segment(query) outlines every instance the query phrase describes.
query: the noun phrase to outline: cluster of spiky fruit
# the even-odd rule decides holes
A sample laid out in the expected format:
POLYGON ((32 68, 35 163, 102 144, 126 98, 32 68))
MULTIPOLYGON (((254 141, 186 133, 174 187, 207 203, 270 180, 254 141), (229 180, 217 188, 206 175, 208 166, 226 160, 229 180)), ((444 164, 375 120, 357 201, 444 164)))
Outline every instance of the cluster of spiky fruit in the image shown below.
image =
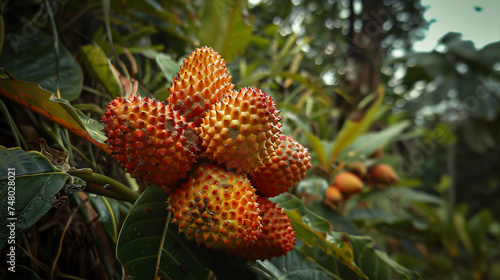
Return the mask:
MULTIPOLYGON (((397 182, 399 177, 391 166, 382 163, 373 165, 369 169, 361 162, 356 162, 345 165, 346 171, 339 172, 335 177, 333 183, 326 189, 324 197, 324 202, 328 205, 335 207, 341 203, 346 201, 354 195, 362 191, 365 183, 371 188, 382 189, 397 182)), ((381 149, 378 149, 371 157, 381 157, 383 153, 381 149)))
POLYGON ((116 160, 133 176, 163 187, 169 195, 169 209, 173 216, 173 222, 179 226, 179 232, 209 248, 222 249, 229 254, 248 260, 265 259, 286 254, 295 244, 295 234, 286 213, 275 204, 266 199, 286 191, 305 177, 305 172, 311 167, 309 153, 304 147, 289 136, 282 136, 279 112, 272 97, 256 88, 242 88, 236 92, 224 60, 209 47, 194 50, 184 61, 170 89, 170 95, 165 103, 133 95, 129 99, 117 98, 110 103, 102 119, 108 143, 116 160))

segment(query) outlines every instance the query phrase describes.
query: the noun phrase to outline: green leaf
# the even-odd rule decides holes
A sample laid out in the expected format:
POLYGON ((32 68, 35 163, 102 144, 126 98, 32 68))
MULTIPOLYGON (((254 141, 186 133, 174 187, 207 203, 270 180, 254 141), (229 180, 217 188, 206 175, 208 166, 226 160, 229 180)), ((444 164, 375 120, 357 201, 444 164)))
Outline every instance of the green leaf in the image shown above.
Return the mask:
POLYGON ((164 277, 168 279, 208 279, 208 257, 203 257, 204 251, 198 249, 195 242, 188 242, 183 236, 178 234, 175 226, 170 225, 166 202, 167 198, 165 191, 156 186, 149 186, 133 206, 124 222, 118 239, 117 250, 117 257, 127 271, 130 276, 137 280, 144 279, 157 279, 157 277, 164 277), (195 249, 197 254, 192 253, 195 249))
POLYGON ((87 70, 94 80, 100 81, 105 87, 114 99, 115 98, 122 95, 123 90, 118 75, 115 70, 113 66, 103 50, 97 45, 90 44, 80 47, 80 51, 82 59, 87 70))
POLYGON ((352 221, 361 223, 372 226, 383 224, 400 226, 405 223, 409 224, 416 228, 424 229, 429 226, 428 218, 416 213, 413 209, 415 203, 426 204, 441 205, 444 203, 440 198, 433 195, 407 188, 394 187, 378 192, 370 192, 364 199, 368 207, 365 209, 354 209, 348 213, 347 218, 352 221))
POLYGON ((311 255, 315 262, 331 272, 338 275, 342 270, 344 274, 364 276, 363 272, 359 269, 353 261, 353 253, 350 247, 342 239, 332 237, 331 225, 324 219, 308 208, 301 200, 293 195, 281 195, 270 199, 285 210, 290 219, 296 233, 296 237, 303 241, 306 245, 306 249, 307 254, 311 255), (329 233, 331 238, 325 237, 324 233, 329 233), (335 267, 326 263, 336 263, 335 267), (321 255, 321 258, 313 257, 315 256, 321 255), (300 215, 296 210, 299 210, 300 215))
POLYGON ((267 260, 248 263, 248 267, 253 271, 263 276, 267 279, 294 280, 297 279, 313 279, 317 280, 326 279, 342 279, 336 275, 322 268, 304 254, 296 250, 292 250, 287 255, 277 258, 272 258, 271 260, 267 260))
MULTIPOLYGON (((32 27, 30 34, 29 39, 24 36, 14 35, 15 40, 11 40, 11 44, 5 44, 0 59, 0 65, 7 70, 17 79, 30 82, 38 83, 44 89, 51 92, 57 96, 56 87, 56 78, 54 46, 54 39, 48 35, 32 27)), ((82 90, 83 78, 83 73, 78 63, 71 54, 64 46, 60 45, 59 54, 59 78, 58 76, 61 97, 70 101, 76 99, 80 94, 82 90)))
POLYGON ((358 138, 361 134, 367 130, 374 119, 373 118, 384 98, 384 90, 380 87, 377 91, 370 95, 360 102, 358 109, 351 114, 350 118, 346 120, 342 128, 339 132, 336 138, 331 158, 335 160, 340 152, 347 147, 358 138))
POLYGON ((1 95, 31 110, 42 115, 52 121, 68 129, 72 132, 90 141, 94 144, 106 149, 107 146, 103 143, 106 138, 101 131, 103 126, 96 121, 89 118, 78 110, 72 107, 70 103, 63 99, 53 98, 51 93, 41 88, 37 84, 11 79, 6 79, 0 78, 0 95, 1 95))
POLYGON ((159 67, 164 74, 168 82, 173 82, 174 77, 176 76, 179 71, 180 67, 178 63, 175 61, 168 55, 161 53, 160 52, 156 58, 156 62, 159 67))
POLYGON ((364 273, 368 276, 370 280, 375 279, 385 280, 388 279, 406 279, 410 280, 415 279, 420 279, 420 277, 417 273, 406 268, 400 265, 396 262, 388 257, 386 253, 379 250, 374 249, 374 244, 371 238, 366 236, 351 236, 347 236, 353 249, 354 254, 354 259, 364 273))
POLYGON ((407 121, 402 121, 388 127, 381 131, 377 132, 369 132, 364 134, 359 137, 347 148, 342 151, 339 156, 339 161, 343 161, 343 158, 349 157, 349 153, 355 152, 360 153, 366 156, 371 154, 376 151, 379 147, 383 147, 402 133, 410 124, 410 122, 406 120, 407 121))
MULTIPOLYGON (((83 113, 79 110, 73 107, 73 109, 77 114, 83 124, 85 129, 92 138, 96 140, 100 143, 104 143, 104 142, 107 138, 103 132, 104 126, 103 124, 93 119, 92 119, 83 113)), ((66 104, 70 106, 68 103, 66 104)))
POLYGON ((41 154, 37 152, 26 152, 19 148, 14 148, 8 149, 0 145, 0 165, 2 172, 0 175, 0 208, 5 214, 5 218, 0 220, 0 248, 3 248, 6 244, 10 231, 7 225, 14 222, 17 233, 24 232, 42 217, 52 206, 50 198, 62 189, 66 182, 69 176, 52 166, 48 160, 41 154))
POLYGON ((366 277, 353 261, 353 252, 347 243, 338 238, 326 238, 323 232, 312 230, 312 227, 308 224, 312 224, 307 215, 301 217, 297 211, 289 210, 285 210, 296 233, 296 238, 299 238, 307 246, 303 249, 307 255, 326 270, 337 275, 341 274, 347 274, 351 277, 357 275, 366 278, 366 277))
POLYGON ((327 161, 327 157, 323 143, 320 139, 313 134, 309 132, 303 130, 304 136, 305 134, 312 148, 315 152, 320 162, 323 167, 327 167, 329 163, 327 161))
POLYGON ((484 246, 484 244, 487 244, 487 234, 491 224, 492 224, 493 220, 491 213, 488 209, 483 209, 472 217, 470 219, 467 224, 467 228, 468 234, 470 238, 471 248, 473 252, 474 257, 478 259, 484 256, 485 251, 487 250, 484 246))
POLYGON ((309 227, 313 230, 323 232, 327 232, 331 231, 331 226, 328 221, 327 221, 312 211, 297 197, 287 193, 285 193, 278 196, 269 199, 274 203, 278 203, 279 207, 289 211, 297 209, 301 214, 307 222, 306 222, 309 227))
POLYGON ((120 202, 114 199, 102 196, 89 195, 90 202, 99 216, 99 218, 105 230, 112 240, 116 243, 118 237, 121 217, 120 219, 121 214, 120 208, 121 210, 120 202))
POLYGON ((330 222, 334 231, 339 232, 344 232, 355 235, 359 235, 359 233, 353 224, 348 220, 340 213, 333 210, 323 202, 318 200, 316 200, 311 202, 310 207, 313 211, 330 222))
POLYGON ((199 39, 201 45, 210 46, 221 55, 223 59, 229 62, 233 60, 236 56, 241 55, 244 51, 252 36, 252 26, 248 25, 243 18, 242 13, 242 0, 232 1, 216 0, 214 1, 208 1, 204 2, 204 7, 201 20, 203 28, 200 29, 199 39))
POLYGON ((303 75, 302 74, 286 72, 281 72, 277 73, 271 72, 270 75, 274 75, 280 77, 291 79, 296 82, 305 86, 306 88, 310 89, 319 94, 314 97, 326 107, 330 108, 332 106, 331 99, 328 94, 325 86, 319 81, 303 75))
POLYGON ((325 192, 329 185, 329 183, 326 179, 319 177, 313 177, 309 176, 300 181, 297 185, 297 191, 299 192, 304 191, 309 194, 313 195, 322 196, 325 192))
POLYGON ((301 250, 308 258, 324 269, 335 275, 340 279, 419 279, 418 274, 404 267, 387 257, 386 253, 376 250, 373 242, 370 237, 349 235, 345 233, 337 232, 331 230, 328 222, 305 206, 301 200, 291 195, 281 195, 270 199, 274 202, 277 202, 280 207, 284 208, 292 223, 296 232, 296 237, 303 241, 305 245, 301 250), (296 210, 299 210, 300 215, 296 210))

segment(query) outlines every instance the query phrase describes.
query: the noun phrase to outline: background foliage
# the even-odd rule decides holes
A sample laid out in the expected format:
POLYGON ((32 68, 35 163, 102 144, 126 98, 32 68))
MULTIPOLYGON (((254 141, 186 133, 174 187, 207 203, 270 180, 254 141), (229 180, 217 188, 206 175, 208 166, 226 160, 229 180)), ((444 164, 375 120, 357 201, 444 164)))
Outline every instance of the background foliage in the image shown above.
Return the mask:
MULTIPOLYGON (((435 51, 415 54, 411 48, 429 24, 422 18, 424 9, 418 0, 333 0, 255 1, 227 0, 201 1, 17 0, 0 2, 1 75, 0 80, 0 156, 1 160, 0 227, 1 262, 6 262, 6 238, 7 178, 4 169, 16 167, 17 270, 29 279, 48 278, 95 279, 151 279, 156 276, 174 279, 233 279, 235 274, 250 279, 472 279, 500 279, 499 162, 500 41, 478 49, 455 33, 444 35, 435 51), (244 263, 195 245, 178 234, 165 208, 166 193, 129 177, 110 156, 98 121, 111 99, 136 93, 163 101, 182 61, 195 47, 212 46, 226 61, 237 88, 248 86, 258 87, 274 97, 281 112, 282 131, 310 149, 313 165, 306 178, 287 194, 273 198, 289 215, 298 237, 296 248, 284 257, 263 261, 244 263), (324 203, 324 191, 347 164, 360 161, 368 167, 385 162, 393 167, 401 179, 396 185, 383 189, 367 188, 335 208, 324 203), (383 151, 383 157, 370 157, 377 151, 383 151), (392 56, 396 49, 404 56, 392 56)), ((1 266, 2 279, 10 277, 1 266)))

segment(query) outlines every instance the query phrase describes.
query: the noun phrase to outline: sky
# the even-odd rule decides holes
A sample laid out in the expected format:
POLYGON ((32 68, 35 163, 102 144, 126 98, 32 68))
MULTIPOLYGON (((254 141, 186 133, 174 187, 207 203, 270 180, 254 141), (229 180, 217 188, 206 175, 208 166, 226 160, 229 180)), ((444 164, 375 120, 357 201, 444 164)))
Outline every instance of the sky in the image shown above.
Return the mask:
POLYGON ((475 44, 476 48, 480 49, 486 44, 500 40, 500 0, 422 0, 422 5, 429 6, 424 15, 427 20, 435 19, 435 22, 431 24, 424 40, 414 43, 414 50, 419 51, 429 51, 435 48, 439 39, 448 32, 452 31, 462 33, 465 40, 472 40, 475 44))

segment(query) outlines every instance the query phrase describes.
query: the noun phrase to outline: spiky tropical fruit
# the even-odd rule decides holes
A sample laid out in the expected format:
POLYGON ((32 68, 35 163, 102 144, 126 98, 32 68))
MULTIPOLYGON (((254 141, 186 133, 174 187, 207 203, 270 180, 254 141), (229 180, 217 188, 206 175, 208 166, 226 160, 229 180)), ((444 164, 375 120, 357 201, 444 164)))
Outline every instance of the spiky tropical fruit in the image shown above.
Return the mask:
POLYGON ((399 178, 394 169, 390 165, 384 164, 376 164, 369 169, 368 178, 369 184, 376 188, 384 188, 389 185, 391 185, 397 182, 399 178))
POLYGON ((211 48, 203 47, 201 49, 197 49, 190 54, 184 61, 172 85, 169 89, 170 95, 167 100, 169 103, 173 104, 174 109, 179 110, 184 117, 191 122, 197 122, 210 107, 221 99, 223 95, 227 94, 235 87, 231 82, 231 77, 226 66, 225 62, 218 53, 211 48))
POLYGON ((286 255, 288 251, 292 250, 295 243, 295 232, 291 225, 291 221, 283 210, 274 203, 265 198, 259 197, 257 200, 260 206, 260 216, 262 219, 262 235, 257 239, 255 243, 247 246, 242 246, 235 248, 225 248, 225 252, 230 255, 246 260, 263 260, 286 255))
POLYGON ((305 172, 311 167, 310 156, 307 149, 289 136, 280 136, 280 145, 276 148, 267 161, 254 172, 249 173, 249 177, 253 187, 257 189, 257 195, 265 197, 272 197, 280 194, 286 191, 304 178, 305 178, 305 172))
POLYGON ((197 167, 189 176, 187 182, 181 184, 180 188, 174 188, 167 190, 170 194, 170 210, 174 217, 173 222, 179 225, 179 232, 183 232, 189 239, 195 239, 199 246, 203 243, 209 248, 215 248, 226 247, 233 248, 253 243, 261 233, 261 227, 259 213, 259 207, 255 190, 245 176, 227 171, 217 165, 205 164, 197 167))
POLYGON ((108 139, 106 140, 113 152, 113 157, 130 173, 136 178, 144 178, 149 182, 160 186, 164 185, 168 186, 173 184, 178 180, 186 177, 193 164, 197 159, 199 148, 198 137, 194 126, 186 122, 184 118, 180 116, 179 112, 172 110, 170 106, 164 104, 148 98, 142 98, 137 94, 126 99, 119 97, 109 103, 105 115, 101 118, 104 125, 104 131, 108 139))
POLYGON ((202 145, 206 148, 206 154, 211 159, 215 159, 220 164, 224 164, 228 170, 247 173, 262 165, 279 144, 280 131, 279 116, 275 101, 265 93, 258 89, 250 88, 242 88, 239 92, 233 91, 219 102, 213 105, 207 112, 200 125, 200 136, 203 141, 202 145))
POLYGON ((359 177, 354 174, 350 172, 342 172, 337 174, 334 180, 333 185, 337 187, 343 194, 350 194, 359 193, 363 188, 363 183, 359 177))

